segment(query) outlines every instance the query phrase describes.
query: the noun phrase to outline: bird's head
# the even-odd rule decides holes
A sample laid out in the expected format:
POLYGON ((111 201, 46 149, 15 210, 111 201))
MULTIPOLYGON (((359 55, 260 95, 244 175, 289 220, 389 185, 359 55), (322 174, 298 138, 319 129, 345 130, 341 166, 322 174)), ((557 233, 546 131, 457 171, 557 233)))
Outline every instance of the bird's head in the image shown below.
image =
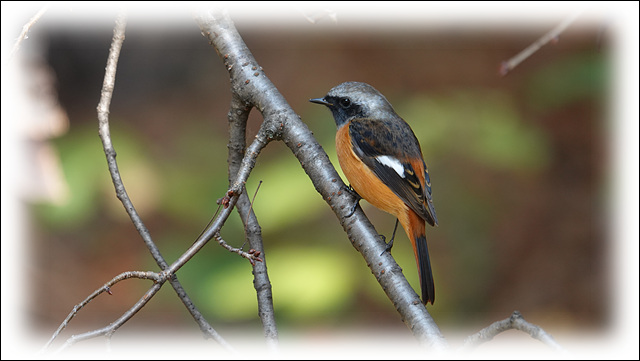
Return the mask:
POLYGON ((378 119, 396 116, 392 106, 383 95, 370 85, 362 82, 346 82, 332 88, 323 98, 310 99, 311 102, 327 106, 331 111, 338 127, 344 124, 354 118, 373 118, 378 119))

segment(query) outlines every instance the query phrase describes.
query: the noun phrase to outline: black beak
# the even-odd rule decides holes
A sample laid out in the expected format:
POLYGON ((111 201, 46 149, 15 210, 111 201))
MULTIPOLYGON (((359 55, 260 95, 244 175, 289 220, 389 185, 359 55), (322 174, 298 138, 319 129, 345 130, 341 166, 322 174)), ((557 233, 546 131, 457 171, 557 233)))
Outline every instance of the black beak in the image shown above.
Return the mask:
POLYGON ((316 98, 308 100, 313 103, 321 104, 326 106, 330 106, 333 105, 322 98, 316 98))

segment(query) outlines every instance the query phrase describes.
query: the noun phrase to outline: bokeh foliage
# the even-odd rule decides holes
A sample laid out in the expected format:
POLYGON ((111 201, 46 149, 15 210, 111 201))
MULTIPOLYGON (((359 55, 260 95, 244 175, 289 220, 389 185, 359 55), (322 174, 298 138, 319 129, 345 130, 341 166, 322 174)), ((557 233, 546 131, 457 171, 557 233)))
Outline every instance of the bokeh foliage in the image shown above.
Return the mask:
MULTIPOLYGON (((510 223, 509 217, 528 217, 511 211, 515 195, 537 189, 557 165, 556 148, 549 123, 541 122, 541 117, 582 106, 597 113, 596 120, 583 125, 589 129, 602 127, 609 75, 608 57, 604 52, 578 49, 569 54, 524 68, 525 76, 509 88, 482 84, 398 93, 400 86, 378 86, 416 133, 431 173, 435 206, 441 226, 427 230, 438 295, 436 305, 429 308, 438 320, 455 323, 491 309, 492 296, 487 290, 495 286, 500 261, 499 244, 512 241, 499 237, 501 227, 510 223)), ((335 324, 349 320, 361 324, 376 323, 373 315, 396 322, 394 311, 360 256, 355 251, 333 215, 290 152, 281 144, 273 144, 263 154, 245 187, 251 198, 262 180, 253 208, 261 225, 277 317, 283 327, 313 323, 335 324)), ((194 113, 177 110, 173 119, 135 126, 135 116, 118 115, 118 102, 112 103, 112 135, 125 187, 167 260, 171 263, 192 243, 216 210, 216 199, 224 195, 227 185, 225 108, 194 113), (169 137, 154 137, 150 127, 161 127, 169 137)), ((118 264, 118 257, 105 261, 113 273, 89 283, 95 287, 117 273, 131 269, 156 269, 115 198, 97 131, 96 121, 88 116, 81 121, 73 120, 70 132, 52 141, 61 159, 63 174, 71 192, 65 204, 36 204, 33 209, 41 237, 56 233, 91 241, 90 225, 107 221, 110 227, 102 227, 100 240, 112 239, 114 249, 123 244, 140 242, 135 249, 137 262, 118 264)), ((249 262, 218 247, 214 241, 177 273, 185 288, 212 323, 257 322, 256 299, 249 262)), ((306 103, 306 99, 323 95, 306 92, 291 100, 303 120, 314 132, 340 173, 334 149, 335 125, 326 109, 306 103)), ((401 230, 392 252, 416 291, 419 287, 414 257, 405 235, 401 230)), ((243 244, 244 236, 239 217, 235 214, 223 229, 222 236, 235 247, 243 244)), ((395 220, 361 202, 379 232, 389 237, 395 220)), ((175 305, 172 292, 163 292, 158 303, 175 305)), ((268 76, 277 64, 264 65, 268 76)), ((222 71, 217 82, 227 86, 222 71)), ((602 186, 596 173, 596 187, 602 186)), ((184 324, 191 322, 185 312, 184 324)), ((141 294, 147 284, 139 284, 141 294)))

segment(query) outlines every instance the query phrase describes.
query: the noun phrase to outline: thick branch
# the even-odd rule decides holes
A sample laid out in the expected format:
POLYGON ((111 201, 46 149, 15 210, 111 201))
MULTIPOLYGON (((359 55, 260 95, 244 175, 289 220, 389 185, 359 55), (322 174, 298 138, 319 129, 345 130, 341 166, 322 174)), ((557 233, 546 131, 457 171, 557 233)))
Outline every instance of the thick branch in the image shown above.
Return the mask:
POLYGON ((316 189, 335 212, 353 245, 363 256, 378 281, 399 312, 403 320, 421 343, 438 348, 444 348, 446 343, 439 329, 402 273, 400 268, 388 252, 383 252, 386 246, 360 208, 350 217, 346 217, 355 200, 350 194, 344 191, 346 187, 330 162, 328 157, 309 130, 266 76, 242 40, 227 14, 214 13, 201 16, 197 20, 204 34, 215 48, 230 74, 232 92, 244 102, 255 107, 263 114, 264 122, 261 129, 265 129, 268 139, 281 139, 292 151, 312 181, 316 189))

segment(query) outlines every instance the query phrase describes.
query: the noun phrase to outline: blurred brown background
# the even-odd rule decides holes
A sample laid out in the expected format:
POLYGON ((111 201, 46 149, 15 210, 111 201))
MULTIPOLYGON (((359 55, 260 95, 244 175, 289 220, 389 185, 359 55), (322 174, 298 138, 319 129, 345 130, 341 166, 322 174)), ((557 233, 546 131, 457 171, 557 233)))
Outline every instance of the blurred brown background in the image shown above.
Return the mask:
MULTIPOLYGON (((610 217, 609 139, 613 33, 607 23, 588 13, 504 78, 498 75, 499 66, 572 14, 561 10, 530 21, 434 21, 427 5, 408 10, 409 18, 356 16, 351 12, 338 9, 282 7, 272 10, 286 19, 269 20, 271 15, 242 17, 241 8, 230 11, 239 31, 266 74, 314 133, 337 167, 334 148, 335 126, 328 110, 308 102, 343 81, 365 81, 380 90, 415 131, 429 166, 440 227, 427 230, 438 296, 430 312, 445 334, 459 329, 468 334, 519 309, 527 319, 552 333, 607 329, 611 322, 610 217)), ((22 64, 32 76, 37 70, 49 74, 62 111, 60 133, 33 141, 34 147, 45 144, 52 159, 58 159, 62 184, 47 195, 26 198, 29 206, 28 316, 33 327, 50 335, 74 305, 121 271, 157 269, 114 194, 97 130, 96 111, 116 10, 107 8, 96 21, 86 21, 82 13, 60 5, 52 7, 32 29, 22 47, 22 64)), ((113 139, 126 189, 166 259, 171 263, 192 243, 216 210, 215 200, 226 192, 226 115, 230 99, 226 69, 193 20, 187 8, 158 20, 134 11, 129 18, 110 113, 113 139)), ((246 189, 251 195, 263 180, 254 207, 262 227, 277 317, 281 331, 320 335, 354 327, 409 332, 329 210, 286 147, 274 142, 262 154, 246 189)), ((250 263, 212 243, 177 273, 184 287, 214 327, 260 334, 250 263)), ((69 334, 108 325, 130 307, 149 286, 148 282, 131 280, 113 287, 114 295, 96 298, 71 324, 69 334)), ((197 327, 168 286, 123 329, 153 326, 169 330, 197 331, 197 327)), ((416 290, 419 286, 411 247, 402 233, 392 252, 416 290)), ((363 202, 364 208, 379 232, 389 236, 395 220, 363 202)), ((243 233, 236 215, 223 228, 224 240, 237 247, 243 243, 243 233)), ((260 124, 260 113, 251 113, 249 140, 260 124)), ((51 174, 35 169, 34 177, 51 174)))

